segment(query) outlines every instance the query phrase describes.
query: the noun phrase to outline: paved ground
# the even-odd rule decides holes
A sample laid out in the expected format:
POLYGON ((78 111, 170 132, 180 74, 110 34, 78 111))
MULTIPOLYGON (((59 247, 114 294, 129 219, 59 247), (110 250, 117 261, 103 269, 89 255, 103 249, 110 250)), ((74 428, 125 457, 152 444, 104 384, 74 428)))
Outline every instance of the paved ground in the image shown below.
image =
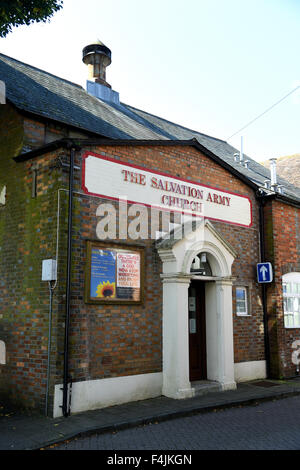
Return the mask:
MULTIPOLYGON (((285 397, 300 396, 300 377, 287 380, 273 380, 255 381, 239 384, 236 390, 210 393, 205 395, 183 400, 176 400, 165 397, 159 397, 152 399, 124 404, 103 409, 74 414, 67 418, 51 418, 31 413, 20 413, 15 410, 9 410, 0 405, 0 450, 31 450, 43 448, 72 439, 76 437, 102 433, 109 433, 122 430, 131 428, 157 422, 161 423, 166 431, 162 433, 156 444, 153 440, 153 445, 169 446, 174 447, 174 441, 163 441, 163 439, 172 439, 172 433, 177 436, 174 430, 170 431, 174 418, 185 418, 196 413, 204 413, 202 418, 198 415, 198 419, 208 419, 207 412, 226 408, 237 407, 274 399, 281 399, 277 402, 283 404, 285 397), (163 422, 168 420, 169 424, 163 422)), ((205 426, 218 436, 218 425, 209 424, 209 422, 203 421, 205 426)), ((237 426, 236 435, 241 437, 246 434, 246 440, 252 436, 246 430, 240 431, 237 426)), ((189 433, 190 439, 186 446, 191 446, 195 444, 192 439, 195 433, 189 433)), ((216 416, 225 416, 223 411, 218 411, 216 416)), ((157 426, 153 424, 152 428, 155 436, 157 426)), ((126 439, 126 450, 131 439, 126 439)), ((182 446, 184 441, 175 441, 182 446)), ((211 439, 202 445, 211 444, 211 439)), ((236 410, 229 410, 236 416, 236 410)), ((294 441, 284 440, 285 444, 294 441)), ((240 419, 236 418, 236 427, 240 419)), ((286 422, 283 416, 281 422, 286 422)), ((252 433, 256 426, 252 426, 252 433)), ((198 429, 195 434, 200 434, 198 429)))
POLYGON ((254 405, 209 412, 183 418, 175 419, 161 423, 155 423, 117 432, 97 435, 76 439, 68 443, 54 447, 57 450, 182 450, 300 450, 300 397, 298 396, 254 405))

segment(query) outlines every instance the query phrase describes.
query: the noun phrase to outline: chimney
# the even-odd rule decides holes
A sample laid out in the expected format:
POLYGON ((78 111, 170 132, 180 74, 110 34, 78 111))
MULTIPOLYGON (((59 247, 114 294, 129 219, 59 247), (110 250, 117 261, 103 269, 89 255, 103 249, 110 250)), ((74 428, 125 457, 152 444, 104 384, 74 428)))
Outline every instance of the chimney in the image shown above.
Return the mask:
POLYGON ((241 142, 240 157, 240 163, 243 163, 244 158, 243 151, 243 136, 241 136, 241 142))
POLYGON ((111 50, 107 47, 99 40, 98 40, 83 48, 82 54, 83 54, 82 60, 88 67, 87 92, 95 97, 111 103, 118 104, 120 103, 119 98, 119 94, 111 89, 111 85, 106 80, 106 69, 111 63, 111 50))
POLYGON ((106 67, 111 64, 111 53, 110 49, 105 46, 101 41, 98 40, 93 43, 87 46, 83 50, 83 61, 88 67, 88 78, 107 87, 112 88, 106 81, 106 67))
POLYGON ((271 188, 275 191, 276 191, 277 185, 277 176, 276 163, 277 159, 275 158, 271 158, 270 160, 269 158, 270 163, 271 181, 271 188))

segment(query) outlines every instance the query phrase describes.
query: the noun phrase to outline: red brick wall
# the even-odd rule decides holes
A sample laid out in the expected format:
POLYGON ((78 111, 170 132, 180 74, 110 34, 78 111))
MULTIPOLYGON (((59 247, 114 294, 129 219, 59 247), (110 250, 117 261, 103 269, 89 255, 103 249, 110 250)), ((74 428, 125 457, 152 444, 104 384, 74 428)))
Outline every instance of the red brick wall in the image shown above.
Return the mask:
MULTIPOLYGON (((56 258, 56 238, 58 193, 61 197, 58 266, 59 274, 57 286, 54 292, 51 367, 51 391, 54 384, 62 383, 63 368, 67 229, 67 206, 68 170, 60 166, 58 155, 67 164, 69 160, 68 151, 58 151, 24 163, 11 163, 5 180, 8 185, 8 205, 2 208, 2 251, 4 271, 1 277, 10 281, 5 284, 5 296, 1 312, 4 338, 7 343, 8 363, 0 368, 0 381, 13 400, 31 407, 43 409, 45 397, 45 382, 46 378, 49 293, 46 285, 41 282, 41 263, 43 259, 56 258), (37 198, 31 199, 32 164, 37 165, 38 173, 37 198), (15 246, 19 246, 17 259, 15 246), (20 268, 25 265, 29 273, 20 268)), ((143 305, 131 306, 97 306, 84 303, 86 252, 86 240, 96 240, 96 209, 104 200, 82 194, 81 183, 81 171, 75 170, 72 287, 70 330, 70 372, 74 381, 156 372, 160 371, 162 366, 162 301, 161 264, 151 240, 125 241, 130 244, 138 244, 145 248, 145 301, 143 305)), ((248 285, 251 297, 251 317, 238 317, 235 312, 235 295, 233 299, 234 362, 264 360, 263 319, 259 287, 256 282, 255 267, 259 258, 258 209, 254 193, 250 188, 210 159, 192 147, 178 146, 125 146, 121 145, 83 149, 76 159, 76 165, 81 166, 81 156, 87 150, 117 158, 122 161, 139 165, 151 170, 159 170, 171 175, 247 196, 251 199, 253 207, 253 225, 247 228, 220 222, 212 222, 238 254, 232 268, 236 285, 248 285)), ((31 134, 32 140, 42 138, 43 127, 28 121, 25 127, 30 134, 32 125, 36 131, 31 134)), ((2 175, 7 167, 4 161, 2 175)))
MULTIPOLYGON (((47 283, 41 281, 42 259, 56 258, 56 234, 57 192, 60 184, 59 177, 62 171, 52 167, 57 155, 49 154, 39 159, 17 164, 10 153, 8 163, 0 159, 0 172, 7 189, 6 205, 0 207, 0 330, 0 338, 6 343, 6 365, 0 365, 0 390, 1 398, 22 406, 43 409, 45 397, 46 385, 48 335, 49 299, 49 292, 47 283), (32 170, 33 164, 37 170, 36 197, 32 198, 32 170)), ((57 297, 54 302, 53 333, 63 332, 62 321, 59 325, 56 310, 57 297)), ((52 369, 54 373, 56 365, 55 351, 63 352, 63 342, 56 348, 57 342, 56 337, 53 341, 52 369)), ((62 245, 66 247, 65 231, 62 219, 62 245)), ((62 277, 59 282, 64 282, 62 277)))
MULTIPOLYGON (((71 354, 74 366, 74 375, 83 379, 89 377, 93 378, 161 371, 161 339, 162 289, 160 277, 160 262, 154 249, 152 241, 142 241, 138 242, 145 247, 147 259, 145 305, 136 307, 104 306, 98 307, 87 305, 82 301, 77 303, 75 316, 85 319, 85 330, 80 332, 80 320, 73 320, 77 327, 71 331, 74 338, 81 333, 82 345, 81 352, 76 352, 76 345, 71 354), (120 334, 122 347, 118 349, 115 345, 120 334), (93 357, 100 357, 96 362, 88 360, 93 357), (79 367, 75 367, 75 356, 79 367), (89 350, 84 348, 89 342, 89 350)), ((217 229, 239 254, 233 265, 233 275, 236 279, 234 285, 248 285, 251 299, 251 317, 238 317, 235 312, 235 295, 234 299, 234 336, 235 362, 264 360, 263 317, 260 296, 261 291, 256 282, 255 266, 259 259, 258 210, 254 194, 250 188, 210 159, 192 147, 144 146, 123 146, 89 148, 92 152, 117 158, 124 162, 135 164, 151 170, 156 170, 217 188, 234 192, 250 197, 253 205, 253 225, 249 228, 241 227, 221 222, 212 222, 217 229)), ((96 240, 96 225, 99 219, 95 216, 97 207, 104 200, 94 197, 83 197, 77 229, 80 236, 75 242, 78 252, 78 260, 74 269, 83 271, 85 264, 85 246, 84 239, 96 240)), ((84 279, 78 284, 77 301, 83 295, 84 279)), ((81 189, 78 181, 76 191, 81 189)), ((81 163, 79 158, 77 164, 81 163)))
POLYGON ((292 362, 292 354, 293 350, 291 346, 294 341, 300 339, 300 328, 285 328, 284 323, 282 285, 282 275, 291 272, 300 272, 300 234, 299 229, 300 213, 300 209, 276 200, 268 204, 265 209, 266 229, 267 234, 266 243, 266 249, 268 260, 272 261, 275 274, 274 283, 268 287, 267 293, 268 297, 268 318, 271 346, 271 368, 273 375, 284 377, 294 376, 296 367, 292 362))
POLYGON ((42 122, 32 118, 26 117, 23 118, 24 143, 24 151, 28 151, 37 148, 54 141, 64 138, 81 138, 83 139, 88 137, 89 133, 82 132, 75 130, 73 130, 63 124, 59 124, 46 120, 42 122))

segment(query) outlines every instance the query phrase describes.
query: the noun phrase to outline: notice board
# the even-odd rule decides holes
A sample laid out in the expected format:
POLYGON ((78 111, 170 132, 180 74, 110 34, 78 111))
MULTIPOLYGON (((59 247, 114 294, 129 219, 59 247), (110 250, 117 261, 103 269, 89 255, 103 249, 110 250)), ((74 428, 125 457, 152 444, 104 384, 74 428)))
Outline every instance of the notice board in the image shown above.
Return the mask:
POLYGON ((88 303, 119 303, 123 304, 139 303, 143 302, 144 255, 144 249, 136 246, 131 247, 95 242, 87 242, 87 261, 86 272, 85 301, 88 303))

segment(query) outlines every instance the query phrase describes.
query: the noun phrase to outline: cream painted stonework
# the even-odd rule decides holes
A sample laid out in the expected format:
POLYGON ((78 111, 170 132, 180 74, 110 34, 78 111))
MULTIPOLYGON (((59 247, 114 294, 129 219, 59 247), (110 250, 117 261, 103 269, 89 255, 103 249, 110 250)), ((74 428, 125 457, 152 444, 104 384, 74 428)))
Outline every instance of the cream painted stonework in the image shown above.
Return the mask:
POLYGON ((234 376, 233 331, 232 306, 232 288, 231 267, 236 255, 235 251, 217 231, 208 220, 186 225, 184 236, 180 239, 178 232, 182 227, 175 229, 173 233, 157 242, 157 249, 163 264, 163 272, 161 276, 163 283, 163 386, 162 393, 166 396, 174 398, 184 398, 193 396, 194 390, 189 378, 189 359, 188 302, 188 289, 191 279, 197 279, 201 282, 210 281, 206 283, 206 325, 207 347, 207 365, 208 379, 219 382, 223 390, 236 389, 236 384, 234 376), (208 278, 191 274, 190 269, 194 257, 202 252, 206 252, 212 271, 212 276, 208 278))
MULTIPOLYGON (((72 413, 76 413, 90 410, 103 408, 133 401, 143 400, 156 397, 161 395, 162 383, 162 373, 145 374, 112 378, 74 382, 72 386, 72 396, 71 407, 72 413)), ((62 416, 62 410, 60 405, 62 404, 62 385, 56 385, 55 389, 53 418, 62 416)))

